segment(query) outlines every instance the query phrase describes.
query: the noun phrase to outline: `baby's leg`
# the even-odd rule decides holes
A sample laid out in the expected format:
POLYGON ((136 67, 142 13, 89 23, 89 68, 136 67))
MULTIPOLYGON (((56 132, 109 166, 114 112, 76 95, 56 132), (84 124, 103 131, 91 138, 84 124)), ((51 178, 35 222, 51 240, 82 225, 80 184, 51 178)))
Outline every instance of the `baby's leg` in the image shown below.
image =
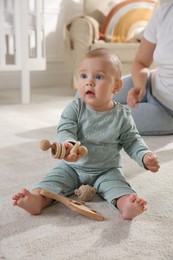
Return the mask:
POLYGON ((147 210, 146 206, 147 202, 144 199, 140 198, 135 194, 128 194, 130 195, 125 195, 117 199, 117 201, 116 205, 118 209, 119 209, 124 220, 131 220, 137 216, 138 215, 142 213, 147 210))
POLYGON ((52 199, 47 198, 41 195, 40 193, 40 189, 36 189, 31 192, 29 190, 25 189, 22 190, 22 191, 16 194, 12 197, 14 207, 15 206, 17 206, 24 209, 25 210, 29 213, 33 215, 39 215, 42 211, 42 209, 49 205, 52 201, 52 199))

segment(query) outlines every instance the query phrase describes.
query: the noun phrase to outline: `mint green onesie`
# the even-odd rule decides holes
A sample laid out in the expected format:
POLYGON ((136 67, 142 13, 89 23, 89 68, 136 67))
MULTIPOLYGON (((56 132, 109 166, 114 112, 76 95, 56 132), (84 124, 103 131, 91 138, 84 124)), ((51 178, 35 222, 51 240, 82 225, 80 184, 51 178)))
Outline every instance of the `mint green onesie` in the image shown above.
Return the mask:
POLYGON ((129 184, 123 176, 122 163, 120 152, 123 147, 124 151, 142 167, 144 167, 142 160, 145 153, 150 152, 144 141, 139 134, 137 130, 129 109, 119 103, 115 103, 115 106, 112 110, 104 112, 99 112, 93 109, 78 98, 70 103, 63 111, 61 117, 57 130, 57 142, 73 142, 80 141, 82 145, 86 146, 88 150, 88 155, 76 162, 72 163, 67 162, 64 160, 58 160, 56 165, 42 181, 37 184, 34 188, 43 188, 52 192, 66 196, 73 194, 74 190, 82 184, 89 184, 93 186, 97 189, 97 193, 111 204, 116 205, 116 199, 124 195, 134 193, 129 184))

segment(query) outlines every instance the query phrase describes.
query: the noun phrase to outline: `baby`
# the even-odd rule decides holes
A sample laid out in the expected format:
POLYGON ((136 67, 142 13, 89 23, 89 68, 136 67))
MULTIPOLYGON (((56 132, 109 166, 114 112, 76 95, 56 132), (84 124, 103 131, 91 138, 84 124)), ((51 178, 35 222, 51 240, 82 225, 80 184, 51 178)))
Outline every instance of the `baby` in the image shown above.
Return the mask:
POLYGON ((12 197, 13 201, 13 205, 22 208, 31 214, 36 215, 40 214, 45 207, 52 203, 51 199, 41 195, 40 190, 45 189, 51 192, 67 196, 73 194, 75 189, 79 188, 83 184, 88 184, 96 188, 98 194, 115 208, 118 208, 124 220, 131 220, 138 215, 146 211, 146 207, 147 203, 144 199, 139 197, 126 180, 123 174, 120 150, 124 149, 128 155, 138 163, 142 167, 154 173, 158 171, 160 166, 158 159, 149 149, 139 134, 136 128, 134 121, 128 108, 112 100, 113 96, 120 91, 122 87, 121 72, 121 63, 118 57, 112 52, 105 49, 97 49, 87 53, 82 59, 80 64, 78 86, 78 92, 80 97, 71 102, 63 111, 57 129, 57 141, 65 143, 67 150, 64 160, 58 160, 56 165, 43 180, 36 184, 32 191, 24 189, 12 197), (82 145, 86 146, 88 150, 88 156, 82 157, 77 151, 70 153, 71 149, 78 140, 82 145))

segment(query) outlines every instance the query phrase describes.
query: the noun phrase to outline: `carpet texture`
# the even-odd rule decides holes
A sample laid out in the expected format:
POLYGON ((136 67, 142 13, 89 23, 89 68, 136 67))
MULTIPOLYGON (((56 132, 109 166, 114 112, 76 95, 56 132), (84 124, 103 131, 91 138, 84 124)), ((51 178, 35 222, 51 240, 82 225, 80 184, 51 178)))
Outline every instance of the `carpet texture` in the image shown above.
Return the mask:
POLYGON ((148 211, 131 221, 124 221, 117 210, 113 210, 106 202, 96 195, 92 201, 86 204, 95 209, 105 217, 105 221, 101 222, 89 219, 75 213, 60 203, 55 204, 45 209, 40 216, 32 216, 21 209, 11 205, 11 196, 22 189, 23 187, 30 188, 33 184, 41 179, 55 165, 55 160, 51 157, 49 152, 44 152, 39 149, 39 141, 44 138, 54 141, 56 126, 63 108, 74 97, 71 95, 55 94, 51 94, 49 89, 49 93, 43 92, 35 94, 32 104, 28 105, 12 104, 1 103, 0 108, 0 126, 1 130, 0 139, 1 168, 0 179, 0 259, 15 260, 20 259, 45 260, 43 259, 56 260, 136 260, 169 260, 173 259, 173 166, 173 136, 149 137, 144 137, 145 141, 153 151, 157 154, 160 159, 161 167, 158 173, 154 174, 141 168, 123 152, 124 170, 127 179, 140 196, 144 197, 148 202, 148 211))

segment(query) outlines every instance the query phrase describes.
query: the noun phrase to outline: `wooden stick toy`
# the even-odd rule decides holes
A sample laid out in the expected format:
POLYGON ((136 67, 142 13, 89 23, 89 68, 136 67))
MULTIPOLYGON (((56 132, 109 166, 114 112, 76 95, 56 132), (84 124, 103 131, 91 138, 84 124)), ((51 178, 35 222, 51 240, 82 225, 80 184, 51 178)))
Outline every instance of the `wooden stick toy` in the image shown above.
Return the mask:
POLYGON ((42 188, 40 194, 44 196, 58 201, 62 203, 72 210, 80 214, 95 220, 102 221, 104 220, 104 217, 96 212, 96 211, 92 209, 87 206, 86 206, 84 202, 75 200, 68 197, 65 197, 61 195, 52 193, 43 189, 42 188))
MULTIPOLYGON (((55 142, 52 144, 47 140, 45 139, 40 142, 40 149, 44 151, 48 151, 46 150, 51 149, 51 153, 53 158, 58 159, 63 159, 65 157, 66 153, 66 148, 64 143, 61 143, 55 142)), ((78 151, 79 154, 83 157, 87 155, 88 151, 86 147, 84 146, 80 146, 81 143, 79 141, 75 143, 75 144, 72 148, 70 152, 71 153, 78 151)))

